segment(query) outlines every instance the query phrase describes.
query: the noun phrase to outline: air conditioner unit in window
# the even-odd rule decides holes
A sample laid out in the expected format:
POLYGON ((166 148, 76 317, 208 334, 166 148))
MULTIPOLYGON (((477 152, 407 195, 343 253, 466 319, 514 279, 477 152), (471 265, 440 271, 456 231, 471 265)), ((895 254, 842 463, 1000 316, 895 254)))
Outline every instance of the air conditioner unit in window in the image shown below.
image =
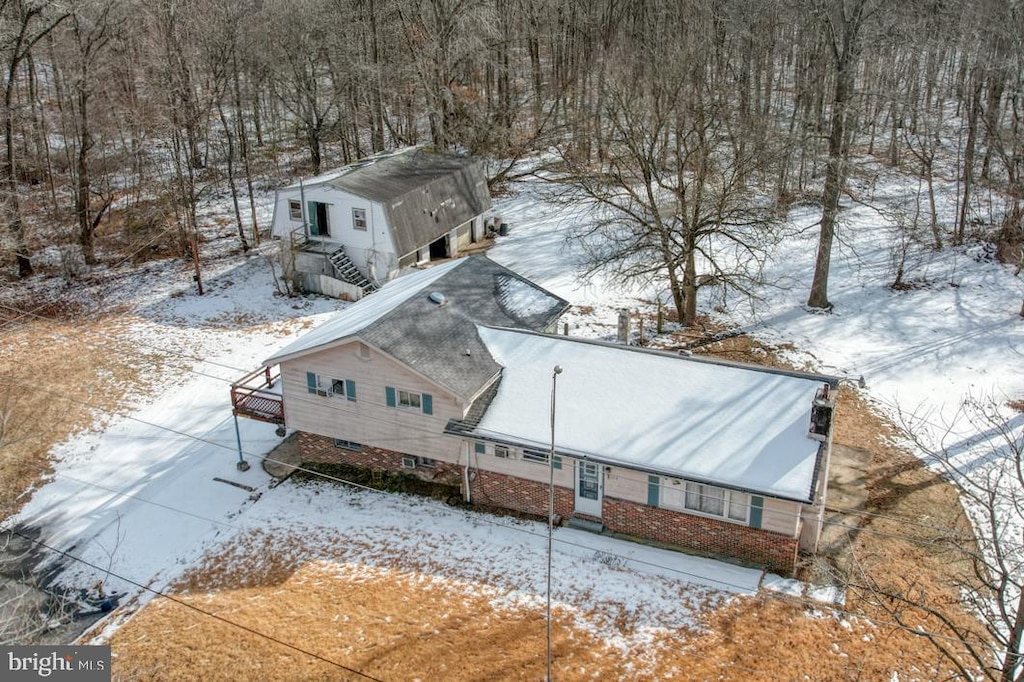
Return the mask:
POLYGON ((402 467, 408 469, 412 469, 416 468, 416 461, 415 457, 402 456, 402 467))

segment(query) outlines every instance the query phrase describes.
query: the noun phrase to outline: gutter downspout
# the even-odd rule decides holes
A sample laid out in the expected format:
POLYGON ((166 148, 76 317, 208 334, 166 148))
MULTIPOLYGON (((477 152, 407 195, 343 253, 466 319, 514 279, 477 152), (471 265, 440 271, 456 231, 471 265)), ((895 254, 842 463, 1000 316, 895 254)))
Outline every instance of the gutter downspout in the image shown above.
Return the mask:
POLYGON ((471 503, 471 479, 470 474, 471 454, 469 442, 464 440, 463 443, 463 449, 466 455, 466 463, 463 471, 465 488, 464 489, 464 501, 467 503, 471 503))
POLYGON ((305 240, 308 241, 310 237, 307 207, 304 191, 304 185, 301 177, 299 182, 300 188, 300 195, 301 211, 303 222, 303 229, 305 240))

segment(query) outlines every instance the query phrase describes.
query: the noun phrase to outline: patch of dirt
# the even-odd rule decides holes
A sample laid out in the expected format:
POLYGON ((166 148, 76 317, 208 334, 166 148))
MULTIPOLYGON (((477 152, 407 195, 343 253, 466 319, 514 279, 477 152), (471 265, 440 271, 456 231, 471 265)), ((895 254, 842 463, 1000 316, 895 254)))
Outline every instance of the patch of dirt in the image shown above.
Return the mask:
POLYGON ((161 358, 143 354, 132 345, 116 340, 126 325, 120 316, 111 314, 95 319, 71 315, 49 320, 33 318, 7 320, 12 326, 5 328, 0 353, 0 518, 6 518, 17 512, 27 499, 29 491, 51 471, 49 456, 51 448, 76 433, 95 424, 100 410, 115 410, 121 405, 129 387, 137 386, 142 368, 161 358))
MULTIPOLYGON (((189 593, 152 602, 113 636, 114 674, 121 679, 202 680, 262 679, 267 680, 364 679, 346 670, 353 669, 382 680, 529 680, 544 679, 547 624, 542 611, 496 607, 488 596, 470 586, 394 569, 369 568, 329 562, 306 562, 271 589, 256 587, 189 593), (304 653, 269 640, 251 631, 263 633, 300 647, 304 653), (236 625, 201 614, 198 610, 216 615, 236 625)), ((618 652, 568 623, 564 614, 556 610, 553 628, 553 679, 562 680, 625 679, 632 677, 628 663, 618 652)))
MULTIPOLYGON (((257 534, 229 547, 184 578, 172 599, 156 599, 118 629, 112 639, 116 675, 124 679, 358 679, 339 665, 385 680, 469 680, 544 679, 546 624, 543 609, 509 606, 501 591, 488 585, 446 579, 433 567, 398 566, 382 558, 373 565, 344 559, 349 551, 364 556, 372 547, 347 548, 345 539, 310 545, 303 536, 257 534), (305 651, 297 651, 262 635, 287 642, 305 651)), ((608 619, 615 605, 601 604, 591 613, 556 607, 553 620, 554 680, 648 679, 807 680, 890 679, 894 671, 914 671, 923 679, 945 678, 949 671, 938 669, 926 642, 906 631, 816 609, 798 601, 762 595, 734 598, 717 607, 702 599, 703 627, 650 632, 650 640, 638 636, 630 618, 608 619), (617 633, 601 636, 586 623, 614 622, 617 633)))

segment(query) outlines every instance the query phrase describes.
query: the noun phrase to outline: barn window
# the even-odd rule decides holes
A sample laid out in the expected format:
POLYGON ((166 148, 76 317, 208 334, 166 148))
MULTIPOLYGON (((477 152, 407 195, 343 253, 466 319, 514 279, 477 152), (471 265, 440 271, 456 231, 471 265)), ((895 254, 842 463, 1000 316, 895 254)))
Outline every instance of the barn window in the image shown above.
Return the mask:
POLYGON ((356 230, 367 231, 367 215, 365 209, 357 208, 352 208, 353 224, 353 228, 356 230))

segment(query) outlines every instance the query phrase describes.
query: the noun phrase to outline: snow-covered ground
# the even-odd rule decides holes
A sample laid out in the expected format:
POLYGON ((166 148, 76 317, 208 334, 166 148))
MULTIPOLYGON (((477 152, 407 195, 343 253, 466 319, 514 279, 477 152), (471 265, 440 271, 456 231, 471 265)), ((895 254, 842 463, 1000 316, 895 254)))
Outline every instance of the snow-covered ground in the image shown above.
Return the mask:
MULTIPOLYGON (((546 566, 545 526, 458 511, 436 502, 331 486, 286 484, 273 488, 260 466, 239 473, 228 384, 345 304, 333 300, 275 298, 268 265, 259 257, 222 259, 206 273, 207 296, 195 296, 186 269, 149 283, 129 332, 140 348, 159 349, 188 369, 153 377, 130 414, 107 416, 103 430, 82 434, 56 449, 55 476, 38 490, 14 522, 39 529, 41 540, 101 569, 69 560, 61 582, 78 587, 103 579, 109 589, 139 593, 139 584, 164 589, 205 554, 245 534, 291 529, 307 534, 309 551, 337 537, 353 538, 357 548, 384 536, 397 538, 386 550, 351 557, 368 563, 399 558, 469 580, 483 577, 513 600, 529 602, 542 599, 546 566), (233 480, 257 489, 258 496, 213 478, 233 480)), ((810 284, 816 234, 814 209, 795 209, 788 221, 794 232, 769 263, 770 285, 753 310, 736 299, 704 300, 704 308, 724 303, 720 316, 770 343, 792 342, 798 350, 792 358, 813 370, 866 379, 869 395, 888 409, 915 410, 935 423, 950 418, 965 393, 1024 398, 1024 322, 1018 316, 1023 283, 976 246, 920 254, 923 287, 899 292, 887 288, 890 232, 876 211, 857 206, 849 208, 833 261, 830 296, 837 309, 831 315, 811 314, 802 307, 810 284)), ((682 593, 712 598, 756 591, 762 579, 761 572, 558 528, 555 534, 553 598, 570 608, 581 593, 593 604, 617 604, 644 619, 639 630, 685 624, 691 611, 682 593)), ((617 308, 647 305, 662 292, 622 289, 599 277, 583 284, 576 275, 579 255, 563 239, 574 219, 543 199, 540 185, 524 184, 495 207, 512 228, 489 255, 579 306, 593 306, 593 313, 570 313, 572 334, 613 337, 617 308)), ((256 461, 278 442, 271 426, 239 420, 245 457, 256 461)), ((878 185, 895 196, 912 184, 892 176, 878 185)))
MULTIPOLYGON (((913 177, 874 167, 869 201, 845 204, 833 251, 829 290, 832 314, 811 313, 805 306, 813 273, 821 208, 796 205, 783 226, 790 235, 780 243, 766 267, 765 280, 753 305, 733 291, 701 290, 700 311, 718 322, 737 326, 771 346, 794 346, 787 359, 810 370, 856 380, 863 377, 869 397, 895 418, 901 413, 935 437, 949 429, 966 439, 977 431, 959 408, 964 398, 991 399, 1000 404, 1024 398, 1024 320, 1019 315, 1024 294, 1024 278, 1014 277, 1012 268, 996 262, 991 246, 978 243, 932 251, 927 243, 910 245, 906 261, 906 289, 893 290, 895 227, 877 208, 911 210, 920 184, 913 177)), ((582 216, 579 211, 568 212, 538 199, 546 191, 539 180, 499 206, 502 218, 513 226, 508 237, 501 238, 488 255, 574 303, 594 307, 594 315, 572 321, 574 334, 615 337, 617 311, 621 306, 651 314, 651 301, 668 300, 665 287, 629 288, 618 286, 601 273, 584 281, 575 275, 584 255, 565 240, 582 216)), ((938 205, 940 224, 953 224, 955 187, 942 187, 938 205)), ((986 444, 975 444, 975 456, 987 454, 986 444)), ((1021 418, 1005 413, 1020 427, 1021 418)))

